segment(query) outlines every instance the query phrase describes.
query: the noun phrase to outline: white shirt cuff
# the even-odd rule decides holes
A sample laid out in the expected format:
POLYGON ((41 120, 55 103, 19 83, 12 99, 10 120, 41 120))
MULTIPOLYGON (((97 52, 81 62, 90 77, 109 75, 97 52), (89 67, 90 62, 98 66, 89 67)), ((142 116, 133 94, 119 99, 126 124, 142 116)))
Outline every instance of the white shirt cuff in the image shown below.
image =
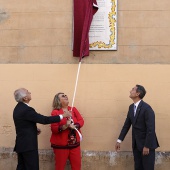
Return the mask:
POLYGON ((119 143, 123 142, 119 139, 116 141, 119 143))
POLYGON ((63 118, 63 115, 58 115, 60 116, 60 120, 64 119, 63 118))

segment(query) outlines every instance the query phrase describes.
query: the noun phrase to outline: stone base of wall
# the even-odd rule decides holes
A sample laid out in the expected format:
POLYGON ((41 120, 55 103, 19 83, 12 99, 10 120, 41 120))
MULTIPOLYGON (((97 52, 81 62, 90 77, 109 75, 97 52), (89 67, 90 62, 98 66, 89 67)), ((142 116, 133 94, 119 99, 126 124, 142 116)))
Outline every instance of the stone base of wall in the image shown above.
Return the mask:
MULTIPOLYGON (((133 170, 133 156, 132 152, 122 152, 118 153, 109 151, 108 152, 96 151, 82 151, 82 170, 129 170, 133 170)), ((16 169, 17 161, 17 155, 12 150, 12 148, 0 148, 0 169, 3 170, 12 170, 16 169)), ((39 154, 40 170, 54 170, 54 164, 55 164, 53 151, 51 150, 39 150, 39 154)), ((156 152, 156 155, 155 170, 169 170, 170 168, 170 152, 156 152)), ((65 170, 71 170, 71 169, 70 165, 68 160, 65 170)))

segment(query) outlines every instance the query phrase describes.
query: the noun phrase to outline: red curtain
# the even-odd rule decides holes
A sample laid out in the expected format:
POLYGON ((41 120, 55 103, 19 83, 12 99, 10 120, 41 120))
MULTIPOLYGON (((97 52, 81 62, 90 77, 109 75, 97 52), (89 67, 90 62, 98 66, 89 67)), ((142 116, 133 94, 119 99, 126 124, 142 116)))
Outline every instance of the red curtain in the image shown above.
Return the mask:
POLYGON ((73 56, 78 57, 80 57, 80 61, 82 57, 89 56, 89 31, 91 23, 93 16, 97 11, 98 9, 96 0, 74 0, 74 30, 73 49, 73 56))

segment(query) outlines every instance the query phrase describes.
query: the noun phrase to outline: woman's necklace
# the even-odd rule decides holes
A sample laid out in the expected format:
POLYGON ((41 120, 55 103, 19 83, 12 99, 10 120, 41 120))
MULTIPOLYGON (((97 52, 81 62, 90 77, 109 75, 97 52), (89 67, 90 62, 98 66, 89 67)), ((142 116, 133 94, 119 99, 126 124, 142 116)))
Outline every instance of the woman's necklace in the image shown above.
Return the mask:
POLYGON ((66 108, 62 108, 63 112, 68 111, 68 109, 66 108))

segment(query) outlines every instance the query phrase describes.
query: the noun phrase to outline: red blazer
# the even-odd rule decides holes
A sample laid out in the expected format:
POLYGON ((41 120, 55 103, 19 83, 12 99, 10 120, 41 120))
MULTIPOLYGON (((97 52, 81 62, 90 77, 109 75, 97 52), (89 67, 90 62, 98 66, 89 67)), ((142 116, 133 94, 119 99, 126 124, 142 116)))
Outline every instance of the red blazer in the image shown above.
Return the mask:
MULTIPOLYGON (((66 124, 67 119, 65 118, 63 118, 59 123, 55 123, 51 124, 51 129, 52 133, 50 141, 52 145, 53 144, 60 146, 67 146, 68 142, 68 139, 69 129, 68 129, 61 131, 60 130, 61 126, 65 124, 66 124)), ((80 129, 84 124, 84 120, 78 110, 74 107, 73 106, 72 113, 72 118, 74 122, 74 124, 79 124, 80 129)), ((60 115, 58 114, 63 114, 63 110, 61 109, 59 110, 53 110, 51 114, 53 116, 60 115)), ((77 142, 80 142, 80 138, 77 132, 76 133, 77 142)), ((71 108, 72 107, 68 106, 68 110, 71 110, 71 108)), ((79 129, 78 130, 81 132, 79 129)))

